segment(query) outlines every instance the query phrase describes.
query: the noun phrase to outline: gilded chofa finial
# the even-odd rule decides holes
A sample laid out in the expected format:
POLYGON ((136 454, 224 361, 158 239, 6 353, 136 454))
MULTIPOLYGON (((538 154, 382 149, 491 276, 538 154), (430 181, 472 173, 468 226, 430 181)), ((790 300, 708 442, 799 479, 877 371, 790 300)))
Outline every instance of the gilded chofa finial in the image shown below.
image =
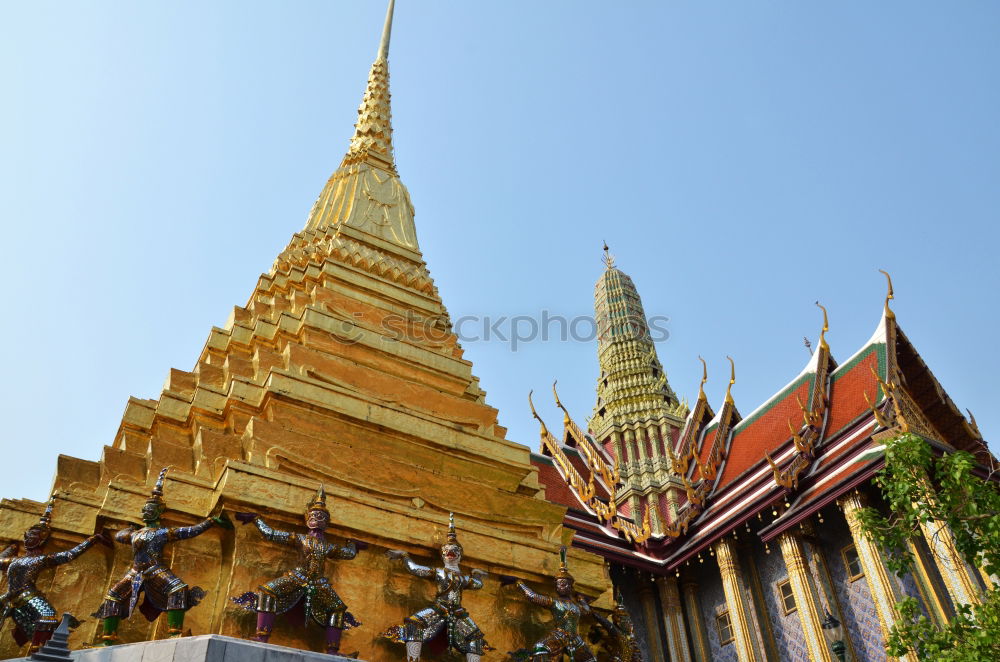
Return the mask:
POLYGON ((546 425, 537 412, 533 404, 532 398, 533 390, 530 390, 528 396, 529 406, 530 406, 533 417, 539 421, 541 428, 541 432, 543 436, 548 434, 548 431, 546 425))
POLYGON ((609 253, 609 247, 605 240, 603 244, 603 253, 604 251, 603 261, 607 268, 613 268, 615 265, 614 260, 614 256, 609 253))
POLYGON ((733 359, 729 356, 725 357, 728 359, 731 365, 731 375, 727 389, 725 399, 726 402, 730 404, 734 404, 734 402, 731 393, 731 389, 735 382, 735 365, 733 359))
POLYGON ((704 386, 707 382, 707 365, 704 359, 699 355, 698 358, 702 364, 703 368, 703 376, 702 376, 699 388, 699 399, 704 399, 705 397, 704 386))
POLYGON ((880 272, 886 276, 888 289, 887 290, 884 307, 884 314, 887 319, 895 319, 895 315, 889 306, 889 301, 894 299, 894 294, 892 282, 890 274, 886 270, 879 269, 880 272))
POLYGON ((378 53, 376 59, 379 60, 387 61, 388 57, 394 9, 395 0, 389 0, 384 26, 378 53))
POLYGON ((825 334, 829 329, 827 309, 817 300, 814 304, 819 307, 823 312, 823 326, 819 338, 819 348, 829 352, 830 348, 825 339, 825 334))
POLYGON ((556 405, 563 411, 564 415, 564 424, 568 424, 570 421, 570 416, 568 411, 561 402, 556 388, 557 384, 557 380, 554 380, 552 387, 553 393, 556 405))

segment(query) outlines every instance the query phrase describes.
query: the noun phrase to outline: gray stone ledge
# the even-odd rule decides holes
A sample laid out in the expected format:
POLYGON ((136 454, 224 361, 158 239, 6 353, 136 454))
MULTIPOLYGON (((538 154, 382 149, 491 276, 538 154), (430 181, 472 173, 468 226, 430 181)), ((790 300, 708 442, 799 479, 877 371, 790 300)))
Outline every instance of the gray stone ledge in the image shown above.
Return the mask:
MULTIPOLYGON (((348 658, 255 642, 219 635, 201 635, 197 636, 78 650, 71 653, 73 662, 355 662, 348 658)), ((12 658, 12 660, 25 660, 28 658, 12 658)))

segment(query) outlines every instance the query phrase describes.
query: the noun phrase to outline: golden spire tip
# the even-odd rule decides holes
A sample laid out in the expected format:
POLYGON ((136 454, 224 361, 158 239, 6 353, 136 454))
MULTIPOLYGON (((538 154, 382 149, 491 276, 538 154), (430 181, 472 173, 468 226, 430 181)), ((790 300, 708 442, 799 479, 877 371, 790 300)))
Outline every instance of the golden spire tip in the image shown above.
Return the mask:
POLYGON ((380 60, 387 61, 388 59, 395 0, 389 0, 383 31, 376 60, 380 60))

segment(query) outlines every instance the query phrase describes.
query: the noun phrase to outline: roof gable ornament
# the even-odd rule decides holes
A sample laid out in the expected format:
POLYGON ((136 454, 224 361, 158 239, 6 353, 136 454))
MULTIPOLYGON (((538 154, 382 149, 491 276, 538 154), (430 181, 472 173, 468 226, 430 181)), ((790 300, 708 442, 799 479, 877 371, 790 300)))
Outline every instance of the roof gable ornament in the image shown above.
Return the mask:
POLYGON ((702 364, 703 368, 703 374, 700 382, 698 398, 701 399, 705 399, 706 397, 704 390, 704 386, 707 382, 707 365, 704 359, 699 355, 698 358, 702 364))
POLYGON ((884 305, 884 313, 887 319, 895 319, 895 315, 889 306, 889 301, 894 299, 894 294, 892 282, 890 274, 886 271, 882 269, 878 270, 887 277, 887 292, 884 305))
POLYGON ((733 398, 731 394, 731 387, 735 384, 736 380, 735 375, 735 365, 733 360, 728 354, 726 358, 727 358, 731 365, 731 374, 725 397, 725 402, 729 404, 734 404, 733 398))

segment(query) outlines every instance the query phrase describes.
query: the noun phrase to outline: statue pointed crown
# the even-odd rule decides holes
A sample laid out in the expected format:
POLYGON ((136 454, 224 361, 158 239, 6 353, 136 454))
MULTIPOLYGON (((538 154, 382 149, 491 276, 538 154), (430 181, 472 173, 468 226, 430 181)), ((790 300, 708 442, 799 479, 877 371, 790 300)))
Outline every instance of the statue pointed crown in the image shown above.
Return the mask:
POLYGON ((53 494, 47 504, 40 518, 38 523, 29 528, 42 531, 47 533, 51 531, 51 522, 54 503, 56 498, 54 494, 53 494))
POLYGON ((161 470, 155 483, 154 487, 151 492, 151 496, 147 499, 147 503, 154 503, 159 505, 163 505, 163 490, 165 477, 170 467, 163 467, 161 470))
POLYGON ((321 482, 321 484, 315 496, 310 504, 308 505, 307 512, 317 511, 321 511, 329 515, 329 511, 327 507, 326 500, 325 486, 321 482))
POLYGON ((568 579, 575 582, 575 580, 568 570, 567 555, 567 547, 563 545, 560 549, 560 567, 556 575, 556 579, 568 579))
POLYGON ((449 515, 449 524, 445 542, 442 546, 442 550, 445 546, 452 545, 457 545, 461 550, 463 548, 457 537, 454 514, 452 511, 449 515))

